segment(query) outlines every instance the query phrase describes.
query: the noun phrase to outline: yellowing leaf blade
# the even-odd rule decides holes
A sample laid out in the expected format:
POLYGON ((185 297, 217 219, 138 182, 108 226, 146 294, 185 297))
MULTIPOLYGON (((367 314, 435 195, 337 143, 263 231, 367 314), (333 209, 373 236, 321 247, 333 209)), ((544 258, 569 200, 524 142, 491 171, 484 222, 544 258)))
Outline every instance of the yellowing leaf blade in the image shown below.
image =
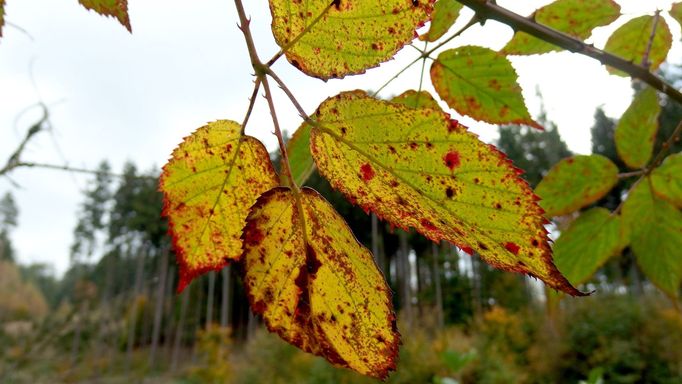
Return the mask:
POLYGON ((630 246, 636 257, 638 263, 644 273, 655 285, 672 298, 678 298, 680 286, 682 279, 682 223, 682 212, 671 204, 652 193, 650 182, 649 178, 644 178, 629 194, 623 206, 622 213, 624 223, 628 226, 630 233, 630 246))
POLYGON ((211 123, 201 128, 185 139, 173 152, 172 158, 164 167, 159 186, 164 195, 164 215, 168 217, 175 249, 180 267, 180 279, 178 287, 179 292, 195 277, 210 270, 219 270, 229 262, 239 260, 242 246, 241 235, 248 211, 260 194, 278 185, 278 179, 265 148, 256 138, 241 135, 241 126, 237 122, 223 120, 211 123))
POLYGON ((426 91, 421 91, 409 90, 391 99, 391 102, 401 104, 413 108, 431 108, 435 109, 440 110, 440 107, 437 102, 430 93, 426 91))
MULTIPOLYGON (((672 45, 672 36, 665 20, 660 17, 645 15, 631 20, 616 30, 609 38, 605 46, 604 50, 610 53, 621 57, 636 64, 641 64, 646 55, 648 59, 646 65, 652 71, 658 68, 666 58, 672 45), (649 43, 651 34, 654 27, 654 23, 656 23, 656 29, 653 40, 650 45, 649 43)), ((629 76, 626 73, 611 67, 607 67, 610 73, 622 76, 629 76)))
POLYGON ((93 10, 101 15, 115 18, 130 32, 132 32, 131 26, 129 18, 127 0, 79 0, 80 4, 87 9, 93 10))
POLYGON ((416 35, 415 30, 427 20, 432 9, 433 0, 420 0, 348 1, 334 2, 320 1, 269 0, 272 17, 272 29, 276 42, 282 47, 288 47, 285 52, 287 60, 306 74, 323 79, 340 78, 350 74, 364 73, 366 69, 374 67, 390 58, 416 35))
POLYGON ((552 167, 535 189, 535 193, 541 198, 540 205, 545 211, 546 217, 558 216, 570 213, 597 201, 608 193, 618 181, 618 167, 606 157, 599 155, 579 155, 564 159, 552 167))
MULTIPOLYGON (((533 15, 535 21, 581 40, 587 39, 594 28, 609 24, 617 19, 620 15, 620 6, 611 0, 558 0, 537 10, 533 15)), ((503 54, 519 55, 541 54, 562 49, 519 30, 501 51, 503 54)))
POLYGON ((314 171, 315 169, 315 164, 309 150, 310 130, 309 126, 303 126, 296 131, 287 144, 287 152, 291 169, 292 175, 297 185, 303 185, 314 171))
POLYGON ((632 168, 638 169, 644 167, 649 161, 652 155, 656 136, 658 129, 658 119, 661 109, 657 98, 656 91, 652 87, 647 87, 637 94, 632 103, 623 115, 618 124, 615 131, 615 143, 618 154, 625 164, 632 168))
POLYGON ((432 15, 431 23, 428 32, 420 36, 420 40, 425 40, 430 42, 434 42, 444 35, 451 27, 455 22, 459 15, 463 5, 455 0, 438 0, 435 5, 432 15))
POLYGON ((542 129, 540 125, 531 118, 522 95, 520 86, 517 81, 518 77, 509 60, 503 55, 488 48, 473 46, 464 46, 459 48, 448 50, 441 53, 432 65, 430 72, 433 85, 440 97, 452 108, 462 115, 466 115, 475 119, 495 124, 522 124, 542 129))
POLYGON ((245 286, 254 313, 262 315, 269 330, 278 334, 285 340, 307 352, 322 356, 335 365, 350 368, 363 374, 383 379, 395 368, 399 339, 392 310, 390 292, 369 251, 356 240, 344 220, 325 199, 312 189, 303 188, 298 198, 288 187, 278 187, 264 194, 253 207, 244 231, 244 245, 245 286))
POLYGON ((498 268, 534 275, 555 288, 574 295, 580 295, 553 266, 541 209, 536 205, 536 197, 507 158, 492 146, 483 143, 443 112, 429 108, 416 109, 374 99, 361 91, 343 93, 322 103, 313 117, 315 121, 311 134, 311 151, 321 174, 350 200, 394 225, 403 228, 412 227, 433 241, 447 240, 470 253, 476 251, 490 264, 498 268))
POLYGON ((680 24, 682 24, 682 2, 677 2, 679 3, 674 3, 669 11, 670 15, 680 24))
POLYGON ((678 153, 673 155, 668 156, 660 166, 655 169, 651 174, 651 182, 653 191, 657 196, 666 200, 679 208, 682 208, 682 153, 678 153))
POLYGON ((593 208, 581 214, 561 235, 554 244, 554 260, 558 268, 572 284, 576 285, 584 283, 611 257, 620 254, 627 245, 627 236, 621 224, 620 216, 611 215, 609 211, 603 208, 593 208))

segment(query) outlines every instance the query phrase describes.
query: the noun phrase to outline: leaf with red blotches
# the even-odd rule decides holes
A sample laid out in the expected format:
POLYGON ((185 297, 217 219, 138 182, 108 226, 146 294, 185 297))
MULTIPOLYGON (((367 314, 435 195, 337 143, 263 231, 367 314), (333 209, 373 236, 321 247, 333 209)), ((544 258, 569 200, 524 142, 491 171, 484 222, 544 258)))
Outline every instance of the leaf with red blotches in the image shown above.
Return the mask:
MULTIPOLYGON (((597 27, 607 25, 616 20, 620 15, 620 6, 612 0, 557 0, 535 11, 530 17, 536 22, 574 37, 580 40, 585 40, 590 36, 593 29, 597 27)), ((501 51, 501 53, 515 55, 523 55, 538 54, 561 50, 562 48, 528 34, 522 31, 517 31, 513 37, 501 51)))
POLYGON ((452 26, 458 17, 463 6, 462 4, 455 0, 438 0, 434 7, 429 31, 420 36, 420 40, 425 40, 430 42, 434 42, 444 35, 452 26))
POLYGON ((325 80, 331 78, 342 78, 346 75, 364 73, 366 69, 374 67, 389 59, 407 43, 416 37, 416 29, 427 21, 431 12, 434 0, 335 1, 319 1, 269 0, 272 17, 272 29, 276 42, 283 48, 290 63, 306 74, 325 80))
MULTIPOLYGON (((609 38, 604 48, 605 51, 615 55, 639 65, 643 65, 652 71, 656 70, 666 58, 672 45, 672 36, 668 26, 664 18, 648 15, 644 15, 631 20, 617 29, 609 38), (652 40, 651 37, 655 27, 655 32, 652 40), (646 57, 647 63, 641 63, 646 57)), ((617 69, 607 66, 608 71, 612 74, 623 76, 629 76, 629 74, 617 69)))
POLYGON ((612 161, 602 155, 576 155, 562 160, 553 166, 536 187, 535 192, 541 198, 540 205, 545 211, 547 217, 559 216, 573 212, 598 200, 605 196, 618 182, 618 168, 612 161))
POLYGON ((127 0, 79 0, 80 4, 87 9, 95 11, 101 15, 113 17, 117 19, 128 31, 132 33, 128 12, 127 0))
POLYGON ((655 89, 647 86, 635 96, 634 100, 625 112, 617 124, 614 136, 617 152, 619 156, 627 166, 634 169, 638 169, 643 167, 648 163, 652 156, 654 147, 654 143, 659 127, 658 118, 661 110, 655 89))
POLYGON ((175 250, 180 268, 179 292, 195 277, 211 270, 219 270, 229 262, 239 260, 242 252, 241 234, 250 208, 262 193, 278 185, 278 179, 267 152, 262 143, 253 137, 242 135, 240 125, 234 121, 220 120, 200 128, 182 142, 173 152, 172 157, 164 167, 160 180, 160 188, 164 195, 164 215, 168 217, 175 250))
POLYGON ((442 52, 433 63, 430 72, 433 85, 439 95, 448 105, 459 113, 486 122, 496 124, 521 124, 542 129, 544 128, 532 119, 528 111, 519 85, 517 81, 518 77, 509 60, 503 55, 488 48, 473 46, 464 46, 442 52))
POLYGON ((311 188, 304 188, 297 194, 287 187, 278 187, 267 192, 259 198, 249 214, 244 232, 244 282, 253 312, 262 315, 269 330, 276 333, 283 339, 307 352, 322 356, 335 365, 349 368, 363 374, 383 379, 394 369, 398 351, 399 335, 395 327, 395 317, 392 308, 390 291, 370 252, 357 241, 345 221, 324 198, 311 188))
POLYGON ((501 269, 529 274, 541 279, 552 287, 574 295, 580 294, 558 271, 553 263, 541 209, 536 202, 537 198, 504 154, 491 145, 485 144, 442 111, 431 108, 413 108, 372 98, 362 91, 345 92, 322 103, 312 117, 311 151, 321 174, 325 177, 352 202, 388 221, 392 225, 403 228, 412 227, 433 241, 447 240, 465 250, 479 253, 486 262, 501 269))
POLYGON ((405 105, 412 108, 417 108, 421 107, 428 108, 432 108, 440 110, 438 103, 428 91, 422 91, 409 90, 391 99, 391 102, 405 105))

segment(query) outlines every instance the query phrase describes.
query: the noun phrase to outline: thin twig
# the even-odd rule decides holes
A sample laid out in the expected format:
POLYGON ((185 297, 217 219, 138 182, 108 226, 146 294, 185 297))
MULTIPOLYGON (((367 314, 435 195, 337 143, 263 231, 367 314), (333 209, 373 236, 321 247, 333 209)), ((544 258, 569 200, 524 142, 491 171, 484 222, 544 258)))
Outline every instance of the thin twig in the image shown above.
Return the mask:
POLYGON ((31 126, 27 131, 25 136, 13 153, 9 157, 4 166, 0 170, 0 176, 4 175, 19 166, 21 157, 28 143, 35 135, 44 130, 43 125, 48 121, 49 115, 48 111, 44 104, 40 104, 43 110, 43 115, 40 120, 31 126))
POLYGON ((618 174, 618 178, 621 179, 637 176, 640 176, 644 174, 646 172, 643 170, 638 170, 636 171, 620 173, 618 174))
POLYGON ((669 138, 662 144, 661 148, 654 159, 650 164, 646 171, 646 174, 650 174, 660 163, 663 159, 672 146, 678 141, 679 141, 682 135, 682 119, 678 124, 673 132, 669 138))
POLYGON ((511 27, 516 31, 522 31, 567 50, 593 58, 601 63, 625 72, 634 78, 640 79, 661 92, 666 94, 682 105, 682 94, 669 83, 652 73, 648 69, 624 59, 606 52, 571 36, 553 29, 501 7, 489 0, 456 0, 475 11, 480 19, 494 19, 511 27))
MULTIPOLYGON (((22 167, 31 168, 42 168, 46 169, 64 171, 68 172, 77 173, 97 175, 105 175, 113 177, 120 178, 131 177, 131 175, 109 172, 102 172, 101 170, 91 169, 85 168, 73 167, 66 165, 59 165, 46 163, 28 162, 18 162, 16 168, 22 167)), ((132 178, 139 179, 157 179, 159 176, 147 175, 136 175, 132 178)))
POLYGON ((655 13, 652 27, 645 52, 641 62, 641 66, 645 68, 649 69, 651 64, 649 60, 650 55, 653 44, 655 38, 657 27, 660 17, 660 10, 657 10, 655 13))
POLYGON ((261 83, 261 78, 256 78, 253 91, 251 96, 249 99, 249 104, 245 116, 241 125, 241 135, 243 136, 245 133, 246 126, 249 120, 254 107, 255 103, 261 83))

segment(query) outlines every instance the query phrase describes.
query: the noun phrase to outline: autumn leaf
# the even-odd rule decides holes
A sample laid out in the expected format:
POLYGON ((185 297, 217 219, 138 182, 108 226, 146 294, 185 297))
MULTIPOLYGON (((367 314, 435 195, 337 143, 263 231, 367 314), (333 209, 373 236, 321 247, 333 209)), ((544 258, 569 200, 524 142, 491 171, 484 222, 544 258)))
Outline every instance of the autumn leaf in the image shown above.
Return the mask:
POLYGON ((249 209, 260 195, 278 184, 278 178, 271 164, 268 153, 260 141, 252 137, 242 135, 240 125, 232 121, 220 120, 198 129, 175 149, 169 162, 164 166, 160 181, 160 188, 164 195, 164 215, 168 217, 175 250, 180 268, 180 279, 178 287, 179 292, 197 275, 212 270, 219 270, 229 262, 239 260, 242 246, 241 235, 249 209))
POLYGON ((422 91, 409 90, 391 99, 391 102, 404 105, 413 108, 418 108, 423 107, 428 108, 432 108, 440 110, 438 103, 428 91, 422 91))
POLYGON ((617 124, 615 132, 615 142, 617 151, 619 156, 628 167, 638 169, 643 167, 650 161, 654 147, 654 143, 658 129, 658 117, 661 111, 655 89, 647 87, 638 93, 629 107, 625 112, 617 124))
POLYGON ((564 231, 554 244, 554 260, 559 270, 574 285, 585 283, 610 257, 619 255, 627 245, 628 236, 622 225, 620 216, 611 214, 606 208, 594 208, 584 212, 564 231))
POLYGON ((4 10, 5 0, 0 0, 0 37, 2 37, 2 31, 4 24, 4 10))
POLYGON ((503 55, 490 49, 476 46, 464 46, 459 48, 447 50, 441 53, 432 65, 430 73, 433 85, 439 95, 452 108, 462 115, 466 115, 475 119, 495 124, 522 124, 542 129, 530 116, 517 81, 518 76, 508 59, 503 55))
POLYGON ((650 182, 649 178, 644 178, 629 193, 622 209, 623 220, 630 230, 630 246, 642 271, 655 285, 672 298, 678 298, 680 285, 682 281, 682 223, 682 213, 676 207, 652 193, 650 182))
MULTIPOLYGON (((580 40, 585 40, 590 36, 593 29, 597 27, 607 25, 616 20, 620 15, 620 6, 612 0, 557 0, 546 6, 539 8, 530 16, 536 22, 572 36, 580 40)), ((516 55, 523 55, 538 54, 562 50, 557 46, 549 43, 521 31, 517 31, 501 52, 505 54, 516 55)))
POLYGON ((682 208, 682 153, 678 153, 673 155, 668 156, 660 166, 655 169, 651 174, 651 182, 653 191, 657 196, 666 200, 679 208, 682 208))
POLYGON ((612 161, 602 155, 576 155, 562 160, 551 168, 535 189, 535 193, 541 198, 540 205, 545 211, 547 217, 559 216, 573 212, 594 202, 606 195, 618 182, 618 168, 612 161))
MULTIPOLYGON (((667 24, 663 18, 654 16, 644 15, 631 20, 616 30, 609 38, 605 46, 604 50, 610 53, 621 57, 636 64, 642 64, 642 60, 646 57, 648 62, 645 66, 652 71, 658 68, 667 56, 672 44, 672 37, 667 24), (650 43, 650 39, 654 26, 654 22, 656 26, 653 40, 650 43)), ((630 76, 624 72, 611 67, 607 67, 610 73, 622 76, 630 76)))
POLYGON ((128 31, 132 33, 131 25, 129 20, 127 0, 79 0, 79 3, 87 9, 95 11, 101 15, 113 17, 117 19, 128 31))
POLYGON ((678 23, 682 24, 682 2, 677 2, 679 3, 674 3, 669 11, 670 14, 678 23))
POLYGON ((303 126, 299 129, 298 129, 287 143, 287 152, 292 175, 297 185, 303 185, 313 173, 315 169, 315 164, 309 150, 310 130, 309 126, 303 126))
POLYGON ((312 117, 314 121, 311 133, 311 151, 321 174, 325 177, 352 202, 388 221, 392 225, 406 229, 412 227, 433 241, 447 240, 470 253, 476 252, 491 265, 506 270, 530 274, 541 279, 552 287, 574 295, 580 295, 556 269, 552 261, 541 209, 536 202, 537 198, 507 158, 493 146, 484 143, 443 112, 430 108, 416 109, 371 98, 363 90, 343 93, 323 102, 312 117))
POLYGON ((323 79, 340 78, 350 74, 358 74, 387 60, 416 36, 415 30, 428 19, 432 9, 433 0, 336 1, 310 1, 270 0, 270 7, 272 15, 272 29, 276 42, 285 49, 286 56, 290 63, 308 75, 323 79))
POLYGON ((423 40, 433 42, 437 40, 445 34, 455 22, 459 15, 463 5, 455 0, 438 0, 435 4, 430 25, 428 32, 420 36, 420 40, 423 40))
POLYGON ((391 292, 368 250, 357 241, 345 221, 324 198, 311 188, 303 188, 297 196, 287 187, 279 187, 269 191, 259 198, 248 217, 243 237, 244 247, 245 285, 253 313, 262 315, 269 330, 276 333, 285 340, 307 352, 322 356, 335 365, 349 368, 366 375, 384 379, 395 366, 399 342, 391 300, 391 292))

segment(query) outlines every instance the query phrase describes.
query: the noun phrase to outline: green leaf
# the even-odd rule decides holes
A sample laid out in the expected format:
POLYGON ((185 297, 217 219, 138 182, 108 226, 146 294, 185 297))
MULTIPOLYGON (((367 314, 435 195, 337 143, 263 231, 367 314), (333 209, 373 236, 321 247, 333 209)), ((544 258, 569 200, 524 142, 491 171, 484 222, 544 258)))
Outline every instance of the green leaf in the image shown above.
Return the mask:
POLYGON ((598 200, 608 193, 618 181, 618 168, 612 161, 602 155, 576 155, 562 160, 552 167, 535 189, 535 193, 541 198, 540 205, 545 211, 547 217, 559 216, 573 212, 598 200))
POLYGON ((5 0, 0 0, 0 37, 2 37, 2 31, 4 24, 4 10, 5 0))
POLYGON ((431 23, 428 32, 420 36, 420 40, 425 40, 430 42, 434 42, 444 35, 451 27, 455 22, 458 17, 463 5, 455 0, 438 0, 435 5, 432 15, 431 23))
POLYGON ((490 49, 476 46, 466 46, 442 52, 432 65, 430 73, 433 85, 439 95, 448 105, 459 113, 476 119, 495 124, 523 124, 542 129, 540 125, 532 120, 526 106, 517 80, 518 76, 508 59, 503 55, 490 49))
POLYGON ((670 202, 679 208, 682 208, 682 153, 678 153, 673 155, 668 156, 661 165, 654 170, 651 174, 651 181, 653 190, 656 195, 670 202))
POLYGON ((392 99, 391 98, 391 102, 404 105, 413 108, 421 108, 419 107, 430 108, 440 110, 438 103, 428 91, 422 91, 418 92, 414 90, 409 90, 397 96, 392 99))
POLYGON ((655 285, 672 298, 677 298, 682 280, 682 213, 676 207, 652 193, 650 182, 649 178, 645 178, 631 190, 623 206, 622 213, 624 223, 630 229, 630 246, 636 257, 638 263, 644 273, 655 285))
POLYGON ((411 227, 435 242, 446 240, 470 253, 477 252, 486 261, 497 268, 529 274, 538 277, 554 288, 575 295, 579 294, 556 269, 553 263, 541 209, 536 202, 537 198, 504 154, 491 145, 482 142, 442 111, 430 108, 417 109, 371 98, 364 91, 345 92, 322 103, 312 118, 315 122, 311 134, 311 151, 321 174, 350 200, 395 226, 405 229, 411 227))
POLYGON ((117 19, 128 31, 132 33, 132 31, 127 8, 127 0, 79 0, 79 3, 87 9, 93 10, 101 15, 113 17, 117 19))
POLYGON ((311 188, 304 188, 296 195, 287 187, 278 187, 267 192, 259 198, 250 212, 244 232, 244 249, 245 287, 254 313, 262 315, 269 330, 278 334, 285 340, 307 352, 322 356, 335 365, 350 368, 363 374, 383 379, 394 369, 398 352, 399 338, 392 308, 390 291, 370 252, 357 241, 345 221, 324 198, 311 188))
POLYGON ((292 175, 297 185, 301 186, 306 182, 315 169, 315 164, 310 153, 310 126, 303 126, 296 131, 287 144, 287 152, 289 159, 292 175))
MULTIPOLYGON (((605 46, 604 50, 610 53, 621 57, 636 64, 641 64, 648 51, 648 67, 652 72, 659 67, 661 63, 665 60, 672 45, 672 37, 667 24, 662 17, 644 15, 631 20, 616 30, 609 38, 605 46), (657 20, 655 34, 649 51, 650 40, 655 20, 657 20)), ((626 73, 611 67, 607 67, 610 73, 622 76, 630 76, 626 73)))
POLYGON ((673 4, 669 12, 672 17, 679 23, 682 24, 682 2, 678 2, 673 4))
POLYGON ((631 168, 638 169, 643 167, 650 161, 652 154, 655 140, 659 125, 658 120, 661 108, 658 102, 656 91, 652 87, 647 87, 637 94, 629 107, 625 112, 617 125, 615 132, 615 143, 618 154, 625 164, 631 168))
MULTIPOLYGON (((580 40, 585 40, 590 36, 593 29, 597 27, 607 25, 616 20, 620 15, 620 6, 611 0, 558 0, 539 9, 531 16, 537 23, 542 24, 572 36, 580 40)), ((539 54, 563 49, 519 30, 501 51, 505 54, 516 55, 524 55, 539 54)))
POLYGON ((221 120, 200 128, 182 142, 173 152, 172 157, 164 167, 159 186, 164 195, 164 215, 168 217, 171 234, 180 269, 179 292, 195 277, 211 270, 219 270, 230 261, 240 260, 242 247, 241 234, 250 208, 262 193, 278 185, 278 178, 273 168, 267 151, 260 141, 252 137, 241 135, 241 127, 237 122, 221 120))
POLYGON ((619 255, 626 246, 628 238, 621 224, 621 216, 613 215, 605 208, 594 208, 582 213, 561 235, 554 245, 554 259, 557 267, 572 284, 577 285, 585 282, 612 256, 619 255))
POLYGON ((269 0, 272 17, 272 29, 276 42, 283 48, 293 45, 286 50, 285 54, 290 63, 308 75, 324 79, 341 78, 349 74, 358 74, 389 59, 408 42, 415 37, 417 28, 427 21, 432 10, 432 0, 417 0, 413 1, 399 0, 369 1, 334 1, 269 0), (322 14, 318 22, 314 21, 322 14), (302 34, 300 40, 294 40, 302 34))

